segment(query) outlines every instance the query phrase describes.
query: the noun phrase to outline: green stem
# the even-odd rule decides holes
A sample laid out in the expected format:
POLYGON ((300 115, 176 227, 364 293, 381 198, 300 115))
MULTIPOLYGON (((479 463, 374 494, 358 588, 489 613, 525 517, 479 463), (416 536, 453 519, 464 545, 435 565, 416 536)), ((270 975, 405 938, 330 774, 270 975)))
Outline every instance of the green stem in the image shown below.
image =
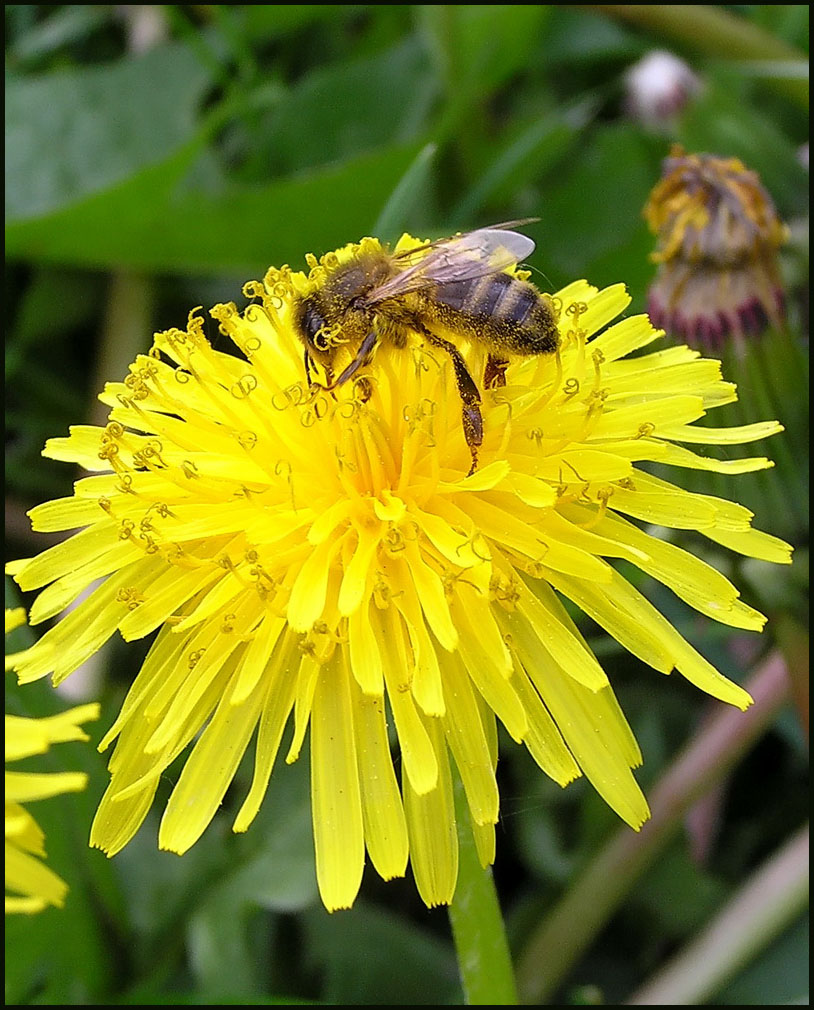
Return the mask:
POLYGON ((700 731, 664 775, 651 794, 652 817, 638 834, 623 828, 591 861, 560 902, 532 933, 518 962, 518 984, 523 1002, 538 1006, 549 998, 624 899, 635 882, 676 834, 690 806, 723 778, 743 754, 765 732, 788 697, 788 674, 780 654, 773 653, 746 685, 756 703, 745 712, 723 709, 700 731))
POLYGON ((517 1005, 518 1001, 507 937, 491 871, 481 866, 469 822, 469 811, 461 783, 458 779, 455 784, 456 794, 456 815, 459 839, 459 869, 456 889, 449 913, 466 1005, 517 1005))
POLYGON ((626 1005, 702 1005, 712 997, 805 909, 808 897, 809 871, 809 829, 806 825, 757 871, 699 936, 682 950, 645 985, 625 1001, 626 1005))
MULTIPOLYGON (((744 18, 712 5, 579 5, 586 8, 633 24, 696 52, 728 60, 777 61, 807 65, 807 55, 744 18)), ((766 77, 766 83, 808 109, 808 80, 782 76, 766 77)))

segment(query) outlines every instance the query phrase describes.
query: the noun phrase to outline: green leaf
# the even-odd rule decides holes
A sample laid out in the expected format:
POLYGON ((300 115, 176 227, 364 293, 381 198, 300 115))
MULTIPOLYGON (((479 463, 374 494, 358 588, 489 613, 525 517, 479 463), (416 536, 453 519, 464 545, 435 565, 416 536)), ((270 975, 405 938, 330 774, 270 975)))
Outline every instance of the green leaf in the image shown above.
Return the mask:
POLYGON ((810 10, 809 5, 796 5, 769 4, 765 5, 752 5, 742 8, 744 15, 753 22, 760 25, 769 32, 803 51, 808 52, 809 46, 809 20, 810 10))
POLYGON ((290 766, 281 762, 274 770, 268 793, 255 820, 244 835, 235 836, 232 871, 218 885, 217 890, 227 894, 233 903, 244 902, 276 912, 291 913, 313 905, 317 900, 317 891, 311 823, 309 767, 308 758, 304 755, 290 766))
POLYGON ((438 83, 431 70, 426 54, 415 39, 410 38, 374 56, 359 60, 343 61, 325 68, 318 68, 300 80, 271 116, 260 139, 260 146, 267 151, 268 164, 274 172, 283 175, 307 167, 311 169, 390 143, 411 141, 425 129, 431 104, 438 91, 438 83))
POLYGON ((11 332, 7 337, 5 367, 6 380, 14 379, 23 366, 27 349, 63 338, 72 331, 87 325, 92 325, 102 297, 102 280, 96 275, 81 271, 66 271, 46 268, 36 272, 25 288, 18 307, 11 332))
POLYGON ((631 61, 647 50, 648 43, 626 27, 603 16, 600 11, 577 10, 564 6, 555 6, 546 38, 545 57, 548 64, 559 72, 571 70, 585 70, 595 65, 606 66, 631 61))
POLYGON ((471 95, 483 95, 495 90, 529 61, 529 57, 542 35, 549 16, 548 9, 542 5, 478 5, 441 6, 423 5, 415 8, 420 23, 427 34, 435 59, 447 83, 451 101, 468 100, 471 95))
POLYGON ((193 915, 188 922, 186 932, 187 946, 194 976, 202 988, 214 990, 228 977, 230 991, 241 996, 241 1003, 254 1002, 250 997, 266 988, 268 958, 262 955, 274 948, 274 936, 271 917, 261 915, 242 902, 237 907, 226 894, 224 901, 211 900, 206 903, 206 910, 193 915))
POLYGON ((300 30, 318 21, 333 22, 345 21, 362 11, 371 9, 365 5, 323 5, 247 4, 236 6, 239 11, 245 31, 250 38, 264 41, 300 30))
POLYGON ((634 893, 637 908, 649 914, 653 922, 659 922, 659 928, 676 937, 685 936, 712 915, 725 897, 726 889, 722 883, 704 870, 692 860, 683 843, 672 847, 662 854, 639 883, 634 893))
MULTIPOLYGON (((101 27, 110 17, 108 5, 78 4, 44 8, 48 11, 44 20, 37 21, 11 40, 8 53, 9 65, 13 67, 18 64, 32 63, 64 47, 83 41, 95 30, 101 27)), ((10 5, 18 8, 24 5, 10 5)))
POLYGON ((419 149, 414 145, 388 147, 321 170, 276 181, 261 187, 228 190, 220 193, 178 191, 177 180, 198 148, 192 143, 166 161, 109 190, 41 218, 11 223, 6 231, 6 256, 11 259, 27 258, 95 267, 126 266, 150 270, 205 273, 227 271, 241 277, 261 275, 271 263, 302 263, 305 251, 320 253, 360 237, 377 215, 419 149))
POLYGON ((399 181, 382 209, 372 230, 373 235, 385 241, 395 241, 405 227, 419 201, 426 196, 437 148, 435 144, 428 144, 422 149, 399 181))
POLYGON ((585 126, 595 113, 595 102, 589 97, 541 116, 526 126, 501 147, 485 171, 456 206, 451 215, 454 222, 473 221, 483 206, 503 194, 509 197, 530 180, 549 170, 576 142, 585 126))
POLYGON ((10 78, 6 92, 6 216, 12 222, 40 217, 131 177, 144 166, 162 162, 195 132, 198 108, 210 78, 187 47, 166 43, 141 56, 108 65, 51 73, 43 76, 10 78))
POLYGON ((528 208, 542 219, 534 229, 534 237, 540 236, 535 259, 556 287, 583 276, 598 286, 623 281, 633 290, 635 279, 652 275, 652 266, 646 256, 652 244, 642 217, 642 210, 651 188, 658 179, 661 152, 652 141, 629 124, 602 125, 592 133, 583 133, 580 153, 567 170, 546 187, 538 205, 528 208))
MULTIPOLYGON (((455 960, 450 946, 405 918, 357 902, 352 910, 330 914, 323 909, 314 910, 304 917, 307 948, 323 971, 322 999, 327 1003, 337 1005, 372 1004, 407 1005, 464 1005, 455 960)), ((438 915, 445 917, 446 913, 439 910, 438 915)))
POLYGON ((188 953, 193 974, 202 988, 215 989, 228 977, 231 989, 249 994, 275 988, 276 975, 286 975, 285 967, 277 964, 272 952, 280 947, 274 943, 274 918, 266 912, 294 913, 318 902, 311 826, 309 768, 306 756, 292 765, 282 764, 275 768, 268 792, 258 815, 245 834, 225 839, 227 862, 216 880, 200 893, 200 899, 186 926, 188 953))

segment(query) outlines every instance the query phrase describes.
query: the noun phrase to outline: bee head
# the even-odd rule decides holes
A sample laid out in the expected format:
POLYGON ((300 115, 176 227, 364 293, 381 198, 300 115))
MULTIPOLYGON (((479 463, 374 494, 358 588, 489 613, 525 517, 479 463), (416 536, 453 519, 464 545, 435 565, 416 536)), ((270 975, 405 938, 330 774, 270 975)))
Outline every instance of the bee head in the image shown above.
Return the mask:
POLYGON ((301 299, 296 308, 295 318, 299 335, 312 359, 324 365, 330 364, 334 354, 334 343, 331 338, 332 326, 326 317, 327 315, 316 294, 312 294, 301 299))

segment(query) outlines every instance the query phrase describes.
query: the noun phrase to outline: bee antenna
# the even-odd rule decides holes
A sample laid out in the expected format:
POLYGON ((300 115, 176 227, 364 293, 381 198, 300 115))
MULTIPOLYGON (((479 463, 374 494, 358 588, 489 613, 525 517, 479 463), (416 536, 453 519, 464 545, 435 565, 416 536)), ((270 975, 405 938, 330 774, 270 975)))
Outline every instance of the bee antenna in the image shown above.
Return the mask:
POLYGON ((522 268, 529 271, 533 274, 539 275, 544 280, 547 287, 549 288, 553 288, 553 283, 550 277, 543 271, 537 267, 531 264, 526 264, 524 263, 522 268))

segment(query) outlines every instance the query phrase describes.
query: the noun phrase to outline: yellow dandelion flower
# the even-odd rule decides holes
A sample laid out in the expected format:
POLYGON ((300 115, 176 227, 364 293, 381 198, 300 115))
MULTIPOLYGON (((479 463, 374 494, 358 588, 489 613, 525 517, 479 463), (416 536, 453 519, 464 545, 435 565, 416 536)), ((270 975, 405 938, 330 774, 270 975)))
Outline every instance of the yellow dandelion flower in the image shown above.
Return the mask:
POLYGON ((759 334, 769 322, 778 326, 784 314, 784 294, 779 272, 778 251, 789 236, 757 174, 747 169, 739 159, 686 153, 676 145, 664 163, 662 178, 651 193, 643 214, 659 245, 651 258, 660 265, 649 294, 649 313, 655 324, 688 341, 711 347, 720 346, 724 338, 759 334))
MULTIPOLYGON (((571 600, 631 652, 663 674, 676 669, 703 691, 745 709, 750 697, 714 669, 614 566, 620 558, 654 577, 703 614, 736 628, 760 630, 765 622, 721 573, 637 523, 689 529, 743 554, 783 563, 791 556, 787 544, 751 528, 749 510, 731 502, 687 491, 646 471, 648 462, 735 473, 767 467, 765 458, 721 463, 686 446, 752 441, 781 429, 773 422, 728 430, 694 425, 709 409, 736 399, 717 363, 684 346, 637 354, 659 336, 644 315, 613 322, 630 304, 622 284, 600 291, 581 280, 556 294, 560 346, 556 353, 511 360, 504 385, 484 392, 478 469, 472 470, 452 358, 415 335, 403 349, 382 345, 363 372, 329 392, 308 384, 292 308, 361 247, 349 246, 311 263, 311 275, 274 269, 244 291, 257 302, 244 311, 223 303, 210 312, 239 353, 216 350, 204 334, 204 319, 193 311, 185 328, 158 333, 151 354, 137 358, 125 382, 107 385, 101 399, 112 408, 106 428, 80 426, 47 444, 45 455, 101 472, 78 481, 73 496, 31 510, 36 530, 84 529, 62 543, 9 568, 24 590, 45 587, 31 610, 34 622, 55 616, 100 576, 105 581, 14 664, 24 682, 50 674, 59 683, 117 630, 128 641, 159 632, 102 748, 117 740, 110 764, 111 780, 92 827, 91 843, 113 855, 138 831, 167 765, 189 751, 160 823, 159 845, 182 854, 210 824, 253 738, 255 770, 232 827, 244 832, 258 812, 288 725, 284 761, 296 761, 309 734, 317 879, 327 909, 350 907, 360 886, 366 853, 383 879, 402 876, 409 864, 427 905, 449 903, 455 890, 458 854, 452 783, 460 775, 482 864, 493 861, 498 813, 498 721, 561 786, 584 773, 610 805, 635 829, 648 817, 648 807, 632 773, 642 757, 605 675, 563 603, 571 600), (391 757, 390 729, 399 738, 400 776, 391 757)), ((487 352, 473 343, 458 342, 470 372, 482 376, 487 352)), ((418 245, 405 235, 400 250, 418 245)))
MULTIPOLYGON (((50 905, 62 907, 69 886, 41 860, 45 859, 44 833, 23 805, 34 801, 84 789, 88 777, 82 773, 32 773, 5 770, 5 913, 35 913, 50 905)), ((52 743, 89 739, 78 726, 87 721, 98 718, 100 708, 96 703, 74 708, 55 716, 43 718, 5 717, 5 763, 48 752, 52 743)), ((23 608, 5 611, 5 634, 9 633, 26 622, 23 608)), ((7 670, 16 660, 16 656, 6 656, 7 670)))

